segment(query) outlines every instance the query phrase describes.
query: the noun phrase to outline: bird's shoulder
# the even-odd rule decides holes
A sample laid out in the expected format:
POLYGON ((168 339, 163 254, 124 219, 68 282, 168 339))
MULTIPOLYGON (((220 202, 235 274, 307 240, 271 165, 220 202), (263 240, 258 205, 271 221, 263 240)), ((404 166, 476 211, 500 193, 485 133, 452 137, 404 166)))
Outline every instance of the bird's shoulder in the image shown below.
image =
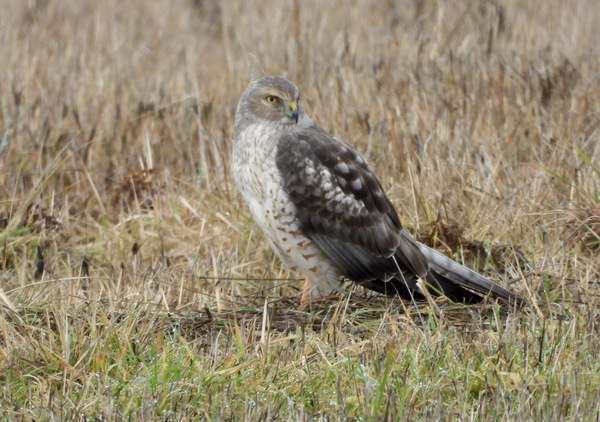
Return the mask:
POLYGON ((311 126, 282 135, 277 145, 276 158, 276 165, 282 177, 283 186, 297 209, 297 214, 305 231, 309 234, 327 235, 329 238, 363 247, 379 255, 390 256, 398 246, 402 227, 397 213, 378 180, 358 152, 340 140, 332 136, 316 125, 311 126))
POLYGON ((378 179, 358 152, 344 142, 330 135, 318 126, 314 125, 303 129, 287 133, 282 136, 277 145, 276 160, 279 170, 287 179, 291 194, 299 194, 303 196, 311 193, 301 189, 311 187, 319 189, 311 194, 317 197, 323 196, 330 191, 338 191, 339 199, 350 198, 361 203, 362 213, 378 212, 386 215, 394 210, 378 179), (301 188, 298 193, 294 187, 301 188))

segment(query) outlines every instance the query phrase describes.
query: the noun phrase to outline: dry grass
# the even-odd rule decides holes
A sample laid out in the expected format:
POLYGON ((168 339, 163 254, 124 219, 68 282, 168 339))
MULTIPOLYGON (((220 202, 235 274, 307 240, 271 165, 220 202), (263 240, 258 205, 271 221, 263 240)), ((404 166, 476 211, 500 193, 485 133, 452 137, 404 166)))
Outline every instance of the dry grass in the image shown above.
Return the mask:
POLYGON ((587 420, 599 418, 600 224, 600 3, 592 0, 507 1, 355 1, 344 6, 318 1, 114 1, 0 1, 0 282, 0 404, 2 419, 41 420, 201 419, 300 420, 322 419, 587 420), (283 74, 299 84, 307 110, 328 130, 348 140, 366 156, 413 233, 527 297, 532 306, 518 313, 505 313, 493 304, 466 309, 445 304, 432 307, 368 297, 357 290, 304 311, 297 307, 299 281, 276 261, 231 185, 227 162, 235 103, 249 80, 265 74, 283 74))

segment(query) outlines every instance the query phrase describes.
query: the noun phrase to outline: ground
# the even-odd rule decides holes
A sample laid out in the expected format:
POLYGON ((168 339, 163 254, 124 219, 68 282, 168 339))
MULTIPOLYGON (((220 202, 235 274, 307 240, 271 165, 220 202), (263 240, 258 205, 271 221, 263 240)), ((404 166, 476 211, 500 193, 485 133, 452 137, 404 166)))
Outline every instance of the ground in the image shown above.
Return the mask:
POLYGON ((600 335, 600 79, 600 3, 593 1, 354 1, 344 6, 313 0, 181 1, 0 0, 0 228, 0 414, 3 419, 176 420, 392 420, 396 419, 507 420, 592 420, 600 416, 600 335), (326 130, 348 141, 364 155, 401 214, 405 226, 422 241, 459 260, 525 297, 530 304, 520 311, 507 310, 495 302, 467 308, 441 301, 416 304, 371 295, 357 288, 304 309, 298 306, 302 279, 278 263, 231 182, 228 161, 235 105, 248 82, 265 74, 283 75, 299 85, 306 109, 326 130))

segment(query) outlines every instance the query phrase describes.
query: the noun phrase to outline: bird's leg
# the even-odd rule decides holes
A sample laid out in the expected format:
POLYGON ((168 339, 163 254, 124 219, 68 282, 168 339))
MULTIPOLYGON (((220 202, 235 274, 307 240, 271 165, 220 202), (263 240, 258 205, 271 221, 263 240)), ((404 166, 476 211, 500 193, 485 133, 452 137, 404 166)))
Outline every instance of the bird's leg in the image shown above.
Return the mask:
POLYGON ((305 308, 310 304, 312 296, 311 290, 312 288, 312 282, 310 278, 306 276, 305 279, 302 289, 302 291, 300 299, 300 309, 304 309, 305 308))
POLYGON ((300 309, 302 310, 307 308, 310 304, 324 301, 335 300, 339 298, 339 293, 334 290, 325 290, 317 284, 316 285, 310 277, 306 277, 304 282, 300 299, 300 309))

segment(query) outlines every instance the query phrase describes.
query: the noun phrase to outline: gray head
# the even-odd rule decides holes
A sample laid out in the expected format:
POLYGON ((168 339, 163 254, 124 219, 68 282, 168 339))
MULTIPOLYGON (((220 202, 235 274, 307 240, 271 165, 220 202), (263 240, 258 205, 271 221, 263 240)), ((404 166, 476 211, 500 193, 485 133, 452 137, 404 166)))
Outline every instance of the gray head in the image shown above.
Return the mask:
POLYGON ((299 90, 293 83, 281 77, 268 76, 250 83, 238 102, 235 118, 234 129, 237 134, 249 125, 255 123, 259 120, 264 120, 270 123, 276 122, 284 128, 292 128, 297 125, 305 126, 311 122, 305 114, 299 99, 299 90))

